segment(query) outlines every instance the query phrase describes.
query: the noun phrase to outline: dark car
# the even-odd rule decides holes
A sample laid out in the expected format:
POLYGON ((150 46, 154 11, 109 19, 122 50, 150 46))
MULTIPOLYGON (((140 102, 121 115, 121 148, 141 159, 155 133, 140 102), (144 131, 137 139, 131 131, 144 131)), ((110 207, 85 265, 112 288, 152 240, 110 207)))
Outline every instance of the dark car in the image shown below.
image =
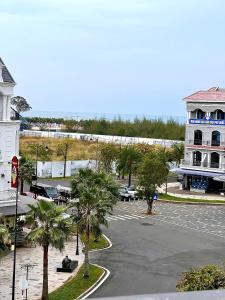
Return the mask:
POLYGON ((57 199, 59 196, 59 194, 56 188, 52 186, 40 183, 29 186, 31 187, 30 188, 30 192, 34 193, 36 196, 40 196, 53 199, 57 199))

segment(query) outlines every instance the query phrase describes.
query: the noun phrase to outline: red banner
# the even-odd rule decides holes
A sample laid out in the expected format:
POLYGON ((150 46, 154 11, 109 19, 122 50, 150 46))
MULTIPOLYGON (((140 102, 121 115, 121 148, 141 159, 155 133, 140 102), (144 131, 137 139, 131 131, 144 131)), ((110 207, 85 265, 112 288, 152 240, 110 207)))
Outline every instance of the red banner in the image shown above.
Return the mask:
POLYGON ((13 188, 17 188, 18 182, 18 160, 16 156, 15 155, 12 159, 12 163, 11 176, 11 187, 13 188))

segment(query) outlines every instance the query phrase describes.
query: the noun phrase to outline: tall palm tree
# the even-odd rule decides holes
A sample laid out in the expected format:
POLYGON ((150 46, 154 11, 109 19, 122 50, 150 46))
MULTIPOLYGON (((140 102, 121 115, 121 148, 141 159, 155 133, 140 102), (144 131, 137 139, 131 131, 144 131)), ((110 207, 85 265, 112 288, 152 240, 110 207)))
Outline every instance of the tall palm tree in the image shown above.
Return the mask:
POLYGON ((67 220, 63 217, 64 208, 60 207, 55 204, 51 202, 47 202, 43 200, 39 200, 38 205, 28 205, 31 209, 31 213, 29 215, 29 221, 35 224, 34 229, 33 228, 27 237, 28 240, 39 244, 43 249, 43 277, 42 300, 48 300, 48 254, 49 246, 55 247, 61 251, 64 247, 64 243, 70 232, 70 227, 67 220))
POLYGON ((110 176, 103 172, 97 172, 93 170, 89 169, 81 169, 77 175, 76 174, 71 183, 72 187, 72 194, 74 198, 79 198, 80 221, 78 222, 79 228, 79 232, 84 234, 84 249, 85 259, 84 264, 85 268, 84 273, 84 277, 89 277, 89 252, 90 234, 91 232, 96 233, 96 229, 100 230, 100 225, 109 225, 106 219, 106 215, 112 211, 113 207, 117 200, 118 196, 118 188, 115 182, 110 176))
POLYGON ((119 154, 119 156, 117 162, 117 168, 119 172, 122 172, 122 174, 128 174, 128 186, 131 186, 131 180, 132 174, 135 170, 137 166, 137 164, 140 160, 141 156, 141 154, 136 147, 132 146, 129 145, 122 148, 119 154))

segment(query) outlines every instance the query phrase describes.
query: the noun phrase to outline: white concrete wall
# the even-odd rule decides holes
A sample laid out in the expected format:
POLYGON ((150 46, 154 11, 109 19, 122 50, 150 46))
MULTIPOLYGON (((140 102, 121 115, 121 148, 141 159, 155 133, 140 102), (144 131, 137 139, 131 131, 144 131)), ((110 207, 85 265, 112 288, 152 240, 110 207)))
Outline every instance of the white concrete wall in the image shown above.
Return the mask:
POLYGON ((93 134, 71 133, 56 132, 40 131, 24 130, 21 134, 21 135, 26 136, 49 137, 54 138, 72 138, 82 140, 93 141, 97 141, 106 143, 129 144, 142 144, 157 145, 161 145, 165 147, 170 147, 174 144, 177 143, 181 143, 181 141, 175 140, 155 139, 147 138, 129 137, 119 136, 99 135, 93 134))
MULTIPOLYGON (((38 161, 38 170, 37 168, 38 177, 46 178, 59 177, 63 177, 64 167, 64 163, 63 161, 59 161, 47 162, 38 161)), ((86 168, 90 168, 95 169, 96 167, 96 161, 92 160, 78 160, 76 161, 67 161, 66 168, 66 176, 71 176, 77 173, 79 169, 86 168)))

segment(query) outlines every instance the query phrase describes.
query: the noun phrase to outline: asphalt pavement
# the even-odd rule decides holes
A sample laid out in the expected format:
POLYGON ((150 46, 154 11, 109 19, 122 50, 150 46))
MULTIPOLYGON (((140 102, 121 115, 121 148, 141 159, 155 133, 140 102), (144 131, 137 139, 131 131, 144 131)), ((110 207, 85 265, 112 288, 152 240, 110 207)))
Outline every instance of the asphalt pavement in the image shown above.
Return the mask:
POLYGON ((223 226, 223 220, 225 220, 225 208, 223 207, 180 205, 157 203, 156 206, 155 215, 151 216, 143 215, 146 207, 144 202, 138 201, 137 202, 125 203, 120 202, 116 207, 112 216, 108 217, 110 228, 104 231, 111 240, 114 246, 108 250, 92 253, 91 261, 105 267, 110 270, 111 274, 107 280, 90 298, 147 294, 167 292, 174 292, 176 289, 176 284, 182 273, 190 268, 213 263, 223 264, 225 257, 225 226, 223 226))

